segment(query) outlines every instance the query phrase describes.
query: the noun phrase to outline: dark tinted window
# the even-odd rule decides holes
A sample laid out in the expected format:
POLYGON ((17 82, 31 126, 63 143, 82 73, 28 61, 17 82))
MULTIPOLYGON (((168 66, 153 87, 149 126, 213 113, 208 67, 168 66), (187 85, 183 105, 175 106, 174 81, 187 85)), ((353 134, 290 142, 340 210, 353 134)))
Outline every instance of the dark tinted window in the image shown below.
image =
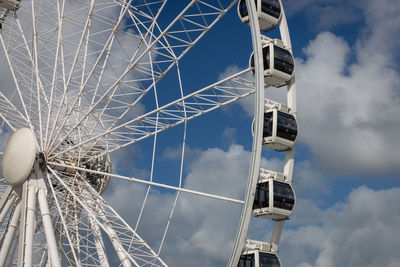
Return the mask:
POLYGON ((293 73, 294 65, 294 61, 292 56, 288 50, 281 48, 277 46, 274 46, 274 68, 288 74, 292 74, 293 73))
POLYGON ((292 210, 294 205, 295 200, 294 197, 294 193, 290 185, 286 183, 275 181, 274 182, 273 187, 274 195, 274 199, 273 204, 274 202, 274 207, 288 210, 292 210))
POLYGON ((248 16, 248 12, 245 0, 240 0, 239 5, 239 13, 242 18, 246 16, 248 16))
POLYGON ((254 267, 255 265, 254 254, 248 254, 246 255, 241 255, 239 262, 238 267, 254 267))
POLYGON ((278 118, 277 127, 277 136, 291 141, 294 141, 296 138, 298 130, 297 129, 297 124, 296 120, 293 115, 278 111, 277 118, 278 118))
MULTIPOLYGON (((279 0, 262 0, 261 3, 261 11, 273 17, 278 18, 279 18, 281 11, 279 0)), ((241 17, 249 16, 248 15, 248 11, 247 6, 245 0, 240 0, 239 5, 239 13, 241 17)), ((257 9, 258 3, 257 5, 257 0, 255 0, 255 5, 257 9)))
POLYGON ((273 113, 272 111, 270 112, 264 113, 264 122, 263 133, 263 137, 268 137, 272 136, 272 131, 273 113))
POLYGON ((269 46, 265 46, 267 47, 263 47, 263 62, 264 70, 266 70, 270 68, 270 53, 269 46))
POLYGON ((259 267, 281 267, 278 257, 274 254, 270 253, 259 252, 259 267))
POLYGON ((262 0, 261 8, 262 12, 263 12, 267 14, 276 18, 279 18, 281 11, 279 0, 262 0))
POLYGON ((269 187, 268 182, 263 182, 265 183, 261 183, 257 184, 254 202, 253 205, 253 209, 258 209, 262 208, 269 207, 269 187))
MULTIPOLYGON (((269 46, 265 46, 267 47, 263 47, 263 66, 264 70, 268 70, 270 67, 269 68, 270 64, 269 65, 270 59, 269 46)), ((254 52, 251 56, 250 62, 250 66, 252 69, 253 74, 255 73, 254 66, 254 52)))

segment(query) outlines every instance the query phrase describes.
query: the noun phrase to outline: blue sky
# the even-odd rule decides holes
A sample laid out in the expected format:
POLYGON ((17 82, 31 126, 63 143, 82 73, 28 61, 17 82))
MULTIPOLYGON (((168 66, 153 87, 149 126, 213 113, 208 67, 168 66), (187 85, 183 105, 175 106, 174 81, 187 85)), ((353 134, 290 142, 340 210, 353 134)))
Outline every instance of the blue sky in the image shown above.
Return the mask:
MULTIPOLYGON (((296 63, 296 77, 299 127, 300 136, 296 146, 295 167, 293 182, 297 197, 296 210, 284 228, 279 253, 283 265, 303 267, 316 266, 399 266, 400 184, 398 175, 400 168, 400 91, 399 86, 400 2, 396 0, 283 0, 289 26, 296 63)), ((183 173, 186 188, 238 198, 243 197, 252 142, 251 127, 253 101, 250 97, 188 122, 183 173)), ((238 205, 185 194, 180 194, 161 256, 172 266, 223 266, 229 255, 240 213, 238 205)), ((240 23, 235 6, 179 63, 185 95, 247 67, 252 48, 249 27, 240 23)), ((183 129, 182 125, 157 135, 157 142, 154 175, 156 181, 177 185, 182 148, 183 129)), ((168 221, 175 197, 175 192, 153 188, 138 230, 139 234, 156 248, 168 221)), ((147 179, 150 173, 153 139, 147 139, 113 155, 113 172, 147 179)), ((104 196, 131 225, 135 226, 146 188, 140 185, 113 180, 104 196)), ((157 85, 160 96, 160 106, 179 97, 176 72, 172 71, 157 85)), ((249 238, 268 241, 273 226, 267 219, 252 219, 249 238)), ((264 149, 261 165, 265 168, 282 171, 284 154, 264 149)), ((169 0, 160 19, 161 26, 165 26, 187 1, 169 0)), ((268 98, 284 101, 285 92, 281 89, 268 88, 265 93, 268 98)), ((144 101, 143 105, 147 112, 152 106, 144 101)), ((278 31, 267 33, 277 37, 278 31)))

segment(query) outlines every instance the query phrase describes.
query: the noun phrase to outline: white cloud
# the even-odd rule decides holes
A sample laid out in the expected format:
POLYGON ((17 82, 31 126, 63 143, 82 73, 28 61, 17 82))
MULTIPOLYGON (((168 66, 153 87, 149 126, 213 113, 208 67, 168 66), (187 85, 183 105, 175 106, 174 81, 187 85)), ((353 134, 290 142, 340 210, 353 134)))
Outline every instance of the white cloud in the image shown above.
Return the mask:
MULTIPOLYGON (((338 203, 325 210, 318 207, 318 201, 313 196, 323 196, 323 192, 313 194, 312 191, 320 191, 331 192, 322 179, 322 174, 312 168, 307 160, 296 165, 296 172, 299 182, 295 190, 301 196, 297 199, 296 208, 291 220, 287 221, 282 237, 279 254, 285 266, 397 266, 400 259, 397 252, 399 234, 397 229, 400 222, 400 210, 398 205, 400 193, 400 188, 378 191, 363 187, 355 189, 343 203, 338 203)), ((182 193, 178 202, 161 256, 172 266, 220 266, 225 264, 230 252, 241 207, 236 205, 182 193)), ((199 152, 189 166, 185 187, 203 192, 218 194, 231 197, 242 197, 246 178, 250 152, 237 145, 232 145, 227 151, 215 148, 199 152)), ((175 195, 157 190, 152 191, 138 232, 144 239, 157 247, 161 235, 166 225, 175 195), (158 214, 155 221, 154 214, 158 214)), ((144 193, 144 187, 133 184, 120 183, 113 192, 107 192, 110 202, 123 214, 128 216, 127 220, 134 225, 144 193), (125 205, 128 198, 130 205, 125 205)), ((252 219, 249 235, 253 238, 268 241, 270 237, 272 226, 269 220, 252 219)), ((262 159, 262 166, 275 169, 282 165, 282 161, 275 159, 270 160, 262 159)))
MULTIPOLYGON (((179 199, 162 254, 165 260, 172 266, 219 266, 225 263, 229 255, 240 213, 240 205, 225 202, 192 195, 183 192, 179 199)), ((249 159, 249 153, 240 146, 234 145, 226 151, 216 148, 203 151, 197 155, 197 159, 190 164, 189 173, 185 182, 185 188, 235 198, 243 198, 249 159)), ((172 207, 174 196, 170 191, 161 193, 158 189, 151 192, 139 229, 139 233, 147 241, 158 246, 163 231, 167 224, 169 213, 172 207), (153 215, 157 214, 156 220, 153 215)), ((140 191, 127 189, 139 186, 133 184, 129 187, 115 184, 113 191, 106 192, 107 198, 113 206, 123 214, 128 214, 127 220, 135 223, 139 206, 144 196, 140 191), (127 207, 125 200, 128 195, 132 204, 127 207)), ((142 186, 138 188, 145 190, 142 186)))
MULTIPOLYGON (((383 1, 369 1, 358 4, 365 20, 365 27, 360 33, 355 44, 351 46, 344 39, 329 32, 322 32, 304 48, 305 59, 296 58, 296 77, 299 129, 300 142, 305 143, 310 149, 316 162, 326 170, 345 173, 350 172, 372 174, 395 171, 399 169, 400 153, 400 143, 397 136, 400 131, 400 100, 398 86, 400 79, 398 72, 399 53, 397 48, 400 42, 400 19, 397 15, 400 11, 400 5, 398 1, 387 0, 383 1)), ((266 91, 266 97, 279 101, 284 101, 280 91, 269 87, 266 91)), ((249 98, 241 102, 244 108, 249 114, 253 114, 253 100, 249 98)), ((312 1, 303 1, 301 6, 308 6, 312 1)))
POLYGON ((359 6, 364 2, 357 0, 349 0, 345 1, 331 0, 284 0, 283 4, 285 11, 289 17, 295 15, 296 13, 303 12, 307 15, 311 25, 315 31, 335 27, 339 25, 348 24, 362 20, 362 13, 359 6))
MULTIPOLYGON (((349 51, 348 45, 340 38, 330 33, 321 33, 305 50, 307 57, 306 61, 297 60, 298 114, 301 140, 308 145, 315 156, 315 160, 327 169, 336 171, 377 172, 389 171, 398 168, 398 162, 400 158, 399 147, 397 140, 397 134, 400 130, 399 119, 399 100, 396 96, 395 89, 400 80, 394 69, 387 68, 386 61, 379 61, 372 57, 368 59, 361 58, 364 54, 363 47, 359 48, 357 59, 361 60, 349 66, 346 74, 346 62, 349 51)), ((364 48, 369 49, 368 45, 364 48)))
POLYGON ((315 169, 310 161, 304 160, 306 161, 296 162, 293 177, 293 186, 295 190, 297 196, 310 198, 311 197, 322 196, 330 193, 330 189, 328 188, 326 180, 323 174, 319 171, 315 169))
POLYGON ((225 142, 229 144, 235 143, 237 133, 237 129, 236 128, 228 127, 227 128, 226 127, 222 133, 222 136, 225 142))
POLYGON ((323 212, 315 218, 315 222, 320 225, 304 226, 294 230, 286 229, 283 234, 281 245, 281 258, 285 266, 370 266, 399 266, 400 260, 398 252, 398 237, 400 233, 398 227, 400 220, 400 209, 398 205, 400 193, 400 188, 377 191, 364 187, 360 187, 351 192, 346 202, 337 204, 323 212))
MULTIPOLYGON (((181 192, 161 256, 172 266, 220 266, 225 265, 230 254, 240 216, 241 209, 240 205, 193 195, 181 192)), ((189 189, 243 200, 248 171, 250 152, 239 145, 232 145, 226 150, 211 148, 204 151, 195 149, 196 154, 187 165, 187 174, 184 186, 189 189)), ((151 192, 138 230, 140 235, 157 249, 164 229, 165 229, 175 196, 172 191, 159 190, 154 188, 151 192)), ((128 184, 121 181, 113 181, 111 188, 105 192, 106 198, 125 218, 131 225, 135 225, 139 210, 144 197, 145 187, 135 184, 128 184), (125 202, 129 199, 129 205, 125 202)), ((275 159, 268 160, 262 159, 262 166, 271 169, 279 169, 283 164, 281 160, 275 159)), ((165 154, 175 159, 180 149, 168 149, 165 154)), ((256 222, 257 229, 265 229, 265 220, 256 222)))
POLYGON ((351 171, 367 173, 375 173, 398 170, 400 144, 397 139, 400 131, 399 117, 400 111, 398 86, 400 79, 398 72, 398 52, 400 21, 397 15, 400 11, 400 5, 398 1, 387 0, 378 2, 374 1, 366 1, 359 7, 363 10, 366 26, 359 36, 355 46, 350 48, 346 41, 339 37, 327 32, 319 34, 304 50, 307 58, 303 61, 298 59, 296 82, 298 90, 298 114, 301 140, 308 145, 315 156, 315 160, 327 169, 335 171, 351 171), (353 55, 355 62, 350 62, 353 55))
MULTIPOLYGON (((223 201, 210 199, 185 193, 181 193, 161 255, 170 266, 224 266, 230 254, 240 214, 240 205, 228 203, 223 201)), ((188 148, 192 154, 186 165, 186 171, 185 188, 208 193, 239 199, 243 199, 249 164, 250 152, 239 145, 232 145, 226 150, 212 148, 205 150, 194 149, 188 148)), ((297 163, 296 171, 299 189, 297 193, 301 197, 296 204, 296 209, 292 219, 287 223, 291 226, 298 227, 313 223, 318 222, 322 212, 317 203, 313 203, 308 197, 329 193, 329 188, 322 182, 320 173, 314 170, 309 161, 297 163)), ((139 229, 139 234, 157 249, 162 233, 166 226, 175 195, 171 192, 154 188, 151 192, 139 229)), ((108 200, 125 218, 131 225, 135 225, 146 187, 135 184, 114 180, 111 189, 105 192, 108 200), (125 203, 129 198, 129 206, 125 203)), ((271 220, 253 218, 249 232, 250 238, 268 241, 272 230, 271 220)), ((274 158, 270 159, 261 158, 261 167, 278 171, 282 169, 283 164, 282 160, 274 158)), ((164 152, 164 160, 174 160, 180 158, 181 147, 176 149, 169 148, 164 152)))

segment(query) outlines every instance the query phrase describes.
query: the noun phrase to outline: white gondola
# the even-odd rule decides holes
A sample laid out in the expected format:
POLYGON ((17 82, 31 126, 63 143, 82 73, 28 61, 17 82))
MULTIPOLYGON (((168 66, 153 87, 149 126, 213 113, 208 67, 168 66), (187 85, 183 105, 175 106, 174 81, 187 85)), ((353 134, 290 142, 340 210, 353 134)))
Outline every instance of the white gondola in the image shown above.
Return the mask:
MULTIPOLYGON (((293 78, 294 72, 294 59, 290 51, 283 44, 281 40, 277 39, 270 39, 266 38, 262 41, 263 47, 263 54, 264 76, 264 82, 272 86, 278 87, 285 85, 293 78)), ((252 53, 250 57, 249 65, 254 74, 254 53, 252 53)))
MULTIPOLYGON (((93 146, 87 154, 87 160, 83 164, 86 169, 92 170, 104 173, 111 173, 111 159, 109 154, 104 147, 100 146, 93 146)), ((110 178, 109 176, 94 173, 86 172, 86 177, 89 182, 97 192, 102 193, 106 188, 109 182, 110 178)))
POLYGON ((277 151, 286 151, 291 150, 295 143, 297 139, 298 128, 296 119, 287 106, 282 104, 275 104, 271 105, 267 103, 267 108, 264 117, 263 142, 263 146, 277 151))
POLYGON ((21 0, 0 0, 0 32, 2 29, 2 24, 5 20, 10 11, 17 11, 15 10, 19 9, 21 0))
MULTIPOLYGON (((281 8, 281 4, 279 0, 255 0, 255 1, 260 28, 262 31, 268 30, 273 28, 279 23, 282 16, 281 8)), ((243 23, 249 25, 249 21, 248 12, 245 0, 240 0, 238 4, 238 13, 239 17, 243 23)))
POLYGON ((253 205, 253 214, 257 217, 264 217, 275 220, 283 220, 288 218, 294 210, 295 202, 295 194, 290 182, 287 181, 282 173, 273 172, 264 169, 260 169, 260 173, 253 205))
POLYGON ((276 253, 272 251, 270 243, 262 242, 251 240, 246 240, 246 246, 240 258, 239 262, 238 267, 282 267, 281 263, 276 253))
POLYGON ((0 0, 0 7, 2 7, 8 10, 15 11, 19 8, 21 0, 0 0))

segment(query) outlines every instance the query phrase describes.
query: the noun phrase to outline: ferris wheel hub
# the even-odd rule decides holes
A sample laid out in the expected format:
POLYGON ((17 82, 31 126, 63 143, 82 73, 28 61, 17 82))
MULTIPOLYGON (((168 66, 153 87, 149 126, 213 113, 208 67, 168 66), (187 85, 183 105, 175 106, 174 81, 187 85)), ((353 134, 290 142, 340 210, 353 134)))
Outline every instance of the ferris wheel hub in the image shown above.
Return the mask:
POLYGON ((2 175, 7 183, 13 186, 19 185, 26 181, 30 174, 33 167, 36 156, 37 149, 36 140, 34 134, 31 129, 25 128, 20 128, 13 133, 10 137, 7 142, 3 153, 2 164, 2 175))

